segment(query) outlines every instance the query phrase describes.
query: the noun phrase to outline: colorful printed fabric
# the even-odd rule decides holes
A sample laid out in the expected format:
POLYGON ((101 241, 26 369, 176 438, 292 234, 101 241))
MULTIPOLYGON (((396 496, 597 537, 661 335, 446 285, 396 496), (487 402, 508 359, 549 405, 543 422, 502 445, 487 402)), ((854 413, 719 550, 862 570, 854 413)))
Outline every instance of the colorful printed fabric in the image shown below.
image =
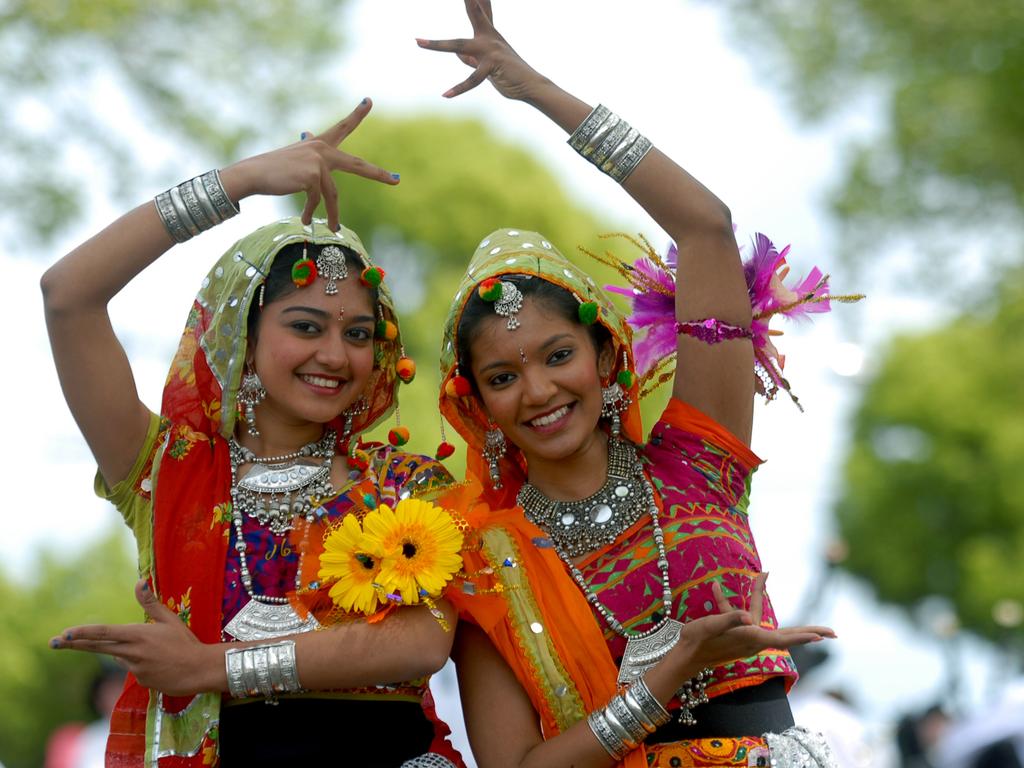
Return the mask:
POLYGON ((646 764, 652 768, 713 768, 727 766, 739 767, 771 765, 767 743, 763 738, 744 737, 740 738, 716 738, 687 740, 665 744, 646 745, 646 764))
MULTIPOLYGON (((673 614, 684 622, 717 612, 711 584, 717 580, 732 603, 748 605, 753 581, 762 569, 747 517, 750 474, 761 460, 723 430, 709 436, 708 419, 693 408, 674 400, 654 428, 642 454, 647 472, 664 504, 661 518, 673 591, 673 614)), ((629 631, 640 632, 655 624, 662 610, 662 583, 650 521, 643 518, 613 544, 591 555, 579 565, 588 583, 598 590, 601 601, 629 631)), ((785 676, 788 688, 796 678, 796 669, 786 651, 766 650, 757 656, 717 668, 708 692, 711 696, 763 681, 770 676, 785 676)), ((614 660, 619 664, 625 648, 625 639, 611 631, 597 613, 614 660)), ((762 620, 763 626, 778 626, 769 600, 766 596, 762 620)))

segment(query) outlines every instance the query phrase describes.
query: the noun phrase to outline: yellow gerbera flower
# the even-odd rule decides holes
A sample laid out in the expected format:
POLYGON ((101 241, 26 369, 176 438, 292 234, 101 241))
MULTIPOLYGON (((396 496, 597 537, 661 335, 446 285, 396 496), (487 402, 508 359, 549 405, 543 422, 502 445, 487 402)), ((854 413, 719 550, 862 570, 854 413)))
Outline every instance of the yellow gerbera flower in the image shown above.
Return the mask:
POLYGON ((387 592, 400 595, 404 604, 417 604, 422 598, 439 596, 446 584, 461 567, 462 534, 444 509, 422 500, 404 498, 393 509, 386 505, 381 505, 366 516, 363 522, 366 538, 382 555, 379 580, 387 592))
POLYGON ((348 611, 356 611, 369 614, 375 611, 380 601, 377 583, 381 567, 380 552, 368 540, 355 516, 347 515, 338 526, 329 532, 324 541, 324 551, 320 557, 319 579, 324 582, 337 579, 328 594, 339 608, 348 611))

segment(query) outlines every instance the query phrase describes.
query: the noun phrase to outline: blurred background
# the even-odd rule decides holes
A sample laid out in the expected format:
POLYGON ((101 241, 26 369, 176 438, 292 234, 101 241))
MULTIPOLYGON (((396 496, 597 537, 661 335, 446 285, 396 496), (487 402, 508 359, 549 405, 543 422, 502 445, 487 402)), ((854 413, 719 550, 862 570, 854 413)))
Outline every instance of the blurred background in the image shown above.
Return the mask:
MULTIPOLYGON (((835 292, 867 292, 869 300, 785 332, 786 371, 806 413, 784 400, 757 407, 753 448, 768 461, 755 478, 750 514, 780 620, 832 624, 840 639, 798 660, 804 676, 792 697, 798 720, 831 733, 845 766, 1012 766, 1024 763, 1024 497, 1018 485, 1024 461, 1024 9, 1019 0, 789 0, 495 1, 496 26, 529 63, 586 101, 610 105, 729 204, 743 244, 758 230, 791 249, 794 274, 818 265, 832 274, 835 292)), ((498 225, 540 230, 566 253, 619 246, 597 238, 606 231, 642 232, 661 250, 667 238, 626 195, 568 148, 559 130, 525 105, 504 100, 485 85, 451 102, 439 95, 469 73, 456 59, 418 49, 413 37, 463 37, 470 32, 459 0, 9 0, 0 4, 0 263, 6 289, 0 307, 5 346, 0 453, 6 503, 0 581, 0 762, 10 768, 71 765, 86 724, 104 716, 101 689, 111 670, 94 657, 49 651, 47 638, 73 624, 135 620, 133 544, 113 509, 91 495, 94 463, 65 407, 48 352, 37 280, 47 266, 120 213, 183 179, 321 129, 370 95, 376 108, 345 148, 403 176, 395 189, 345 177, 341 182, 341 214, 386 269, 403 311, 405 344, 420 366, 417 380, 402 392, 402 420, 412 429, 411 449, 431 454, 440 438, 436 410, 438 340, 450 290, 480 238, 498 225)), ((247 199, 240 216, 169 253, 117 297, 110 308, 147 405, 158 408, 163 379, 192 298, 210 263, 237 238, 271 218, 299 210, 298 199, 247 199)), ((457 722, 457 696, 450 670, 437 679, 441 708, 457 722)), ((648 424, 661 405, 647 404, 648 424)))

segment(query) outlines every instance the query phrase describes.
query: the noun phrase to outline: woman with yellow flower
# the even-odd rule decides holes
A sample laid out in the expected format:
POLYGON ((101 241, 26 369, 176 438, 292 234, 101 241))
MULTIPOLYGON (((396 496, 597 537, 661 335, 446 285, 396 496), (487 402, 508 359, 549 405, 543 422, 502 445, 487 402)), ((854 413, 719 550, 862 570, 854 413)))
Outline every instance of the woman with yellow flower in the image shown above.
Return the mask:
POLYGON ((401 426, 391 430, 391 445, 364 445, 358 436, 394 410, 399 384, 415 371, 403 352, 390 292, 356 234, 339 225, 334 172, 354 173, 390 185, 399 178, 337 148, 371 110, 365 99, 351 115, 323 133, 182 183, 123 216, 51 267, 41 280, 52 347, 66 399, 98 463, 97 492, 114 503, 136 536, 142 580, 136 591, 150 623, 72 627, 51 641, 54 648, 113 654, 132 672, 112 718, 108 766, 307 765, 331 758, 363 766, 462 765, 434 712, 426 678, 445 663, 452 641, 448 603, 433 600, 453 570, 461 536, 441 510, 418 500, 446 486, 451 478, 436 460, 396 450, 408 436, 401 426), (241 239, 210 270, 190 312, 157 415, 140 401, 126 354, 112 330, 106 304, 135 276, 174 245, 234 215, 244 197, 298 193, 308 196, 302 216, 267 224, 241 239), (327 221, 311 218, 320 199, 326 202, 327 221))

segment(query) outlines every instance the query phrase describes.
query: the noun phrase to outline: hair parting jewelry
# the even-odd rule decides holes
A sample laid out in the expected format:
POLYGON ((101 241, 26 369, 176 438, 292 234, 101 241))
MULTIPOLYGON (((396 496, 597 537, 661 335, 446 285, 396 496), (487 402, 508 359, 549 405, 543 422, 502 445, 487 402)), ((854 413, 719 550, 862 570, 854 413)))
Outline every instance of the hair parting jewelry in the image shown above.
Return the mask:
POLYGON ((316 262, 317 271, 325 281, 325 295, 335 295, 338 291, 336 281, 346 279, 348 275, 348 270, 344 253, 338 246, 329 245, 322 248, 316 262))
POLYGON ((651 149, 652 143, 623 120, 602 105, 598 105, 569 137, 568 142, 573 149, 619 183, 623 183, 651 149))
POLYGON ((261 696, 271 699, 281 693, 296 693, 302 690, 297 669, 295 643, 292 639, 273 643, 256 645, 238 649, 230 649, 225 652, 225 662, 229 692, 233 698, 241 698, 261 696))
POLYGON ((157 195, 154 200, 158 215, 172 239, 180 244, 239 213, 239 208, 229 198, 222 184, 218 170, 214 169, 157 195))

